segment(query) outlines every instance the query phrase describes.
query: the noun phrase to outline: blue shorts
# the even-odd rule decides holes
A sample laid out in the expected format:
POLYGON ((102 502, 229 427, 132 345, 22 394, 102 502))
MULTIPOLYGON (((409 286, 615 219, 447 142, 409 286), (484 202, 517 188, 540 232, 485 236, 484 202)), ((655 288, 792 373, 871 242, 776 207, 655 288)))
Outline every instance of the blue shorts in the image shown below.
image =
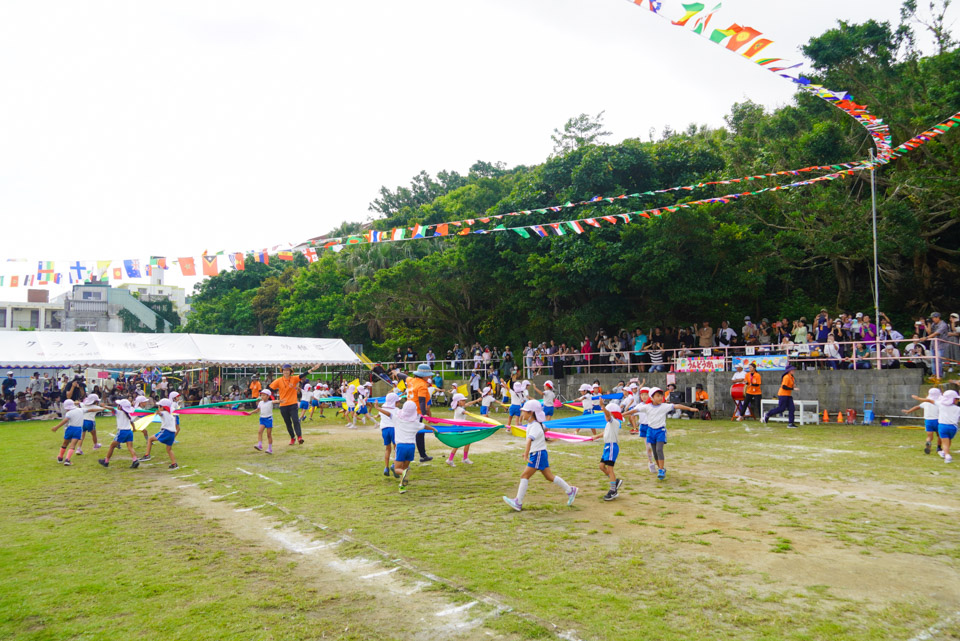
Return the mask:
POLYGON ((481 415, 485 416, 487 415, 489 410, 489 406, 481 405, 480 413, 481 415))
POLYGON ((649 429, 647 425, 642 423, 639 427, 639 436, 642 438, 646 438, 649 429))
POLYGON ((308 409, 309 405, 308 401, 301 400, 299 403, 299 409, 303 409, 304 410, 308 409))
POLYGON ((385 428, 381 428, 381 433, 383 441, 384 446, 389 446, 395 444, 395 427, 387 427, 385 428))
POLYGON ((956 435, 959 428, 955 425, 951 425, 940 423, 938 432, 941 439, 953 439, 956 435))
POLYGON ((395 460, 398 462, 411 462, 414 458, 416 450, 415 444, 408 443, 404 444, 396 444, 396 453, 395 460))
POLYGON ((260 417, 259 424, 265 429, 273 429, 273 417, 271 416, 269 417, 260 417))
POLYGON ((605 442, 601 459, 601 462, 612 466, 615 463, 619 453, 619 445, 616 443, 606 443, 605 442))
POLYGON ((555 408, 551 405, 544 405, 543 407, 543 411, 546 417, 547 416, 553 416, 555 408))
POLYGON ((133 430, 119 430, 114 440, 118 443, 125 443, 133 441, 133 430))
POLYGON ((592 415, 594 414, 594 410, 591 408, 589 409, 584 409, 583 411, 583 415, 592 415))
POLYGON ((520 405, 509 405, 509 417, 515 417, 513 416, 520 417, 521 413, 520 405))
POLYGON ((356 413, 359 415, 368 414, 368 409, 365 405, 356 410, 356 413))
POLYGON ((91 420, 84 420, 83 422, 82 431, 86 432, 94 430, 96 428, 95 421, 91 420))
POLYGON ((662 428, 656 429, 648 426, 647 436, 646 438, 648 443, 653 444, 660 442, 667 443, 667 439, 666 428, 662 428))
POLYGON ((176 435, 175 432, 170 431, 166 430, 162 430, 155 435, 158 441, 168 446, 172 446, 174 443, 176 435))
POLYGON ((79 426, 67 426, 64 432, 64 440, 80 440, 83 436, 82 428, 79 426))
POLYGON ((539 450, 541 451, 534 452, 529 455, 529 461, 527 466, 538 470, 543 470, 549 467, 548 453, 547 450, 539 450))
POLYGON ((180 424, 180 416, 178 415, 174 415, 175 421, 175 425, 179 426, 180 424))
POLYGON ((311 399, 309 403, 310 407, 319 407, 319 401, 316 399, 311 399))
POLYGON ((939 432, 939 422, 935 419, 929 419, 925 421, 925 432, 939 432))

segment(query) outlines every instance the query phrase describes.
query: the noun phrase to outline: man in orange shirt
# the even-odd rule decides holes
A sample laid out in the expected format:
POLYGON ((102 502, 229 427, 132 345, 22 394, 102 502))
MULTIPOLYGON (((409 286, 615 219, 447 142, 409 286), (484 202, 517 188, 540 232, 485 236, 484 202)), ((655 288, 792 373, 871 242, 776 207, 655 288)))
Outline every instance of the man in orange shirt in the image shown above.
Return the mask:
POLYGON ((760 401, 762 397, 762 378, 757 370, 755 361, 749 364, 749 370, 744 379, 745 386, 746 407, 750 408, 750 413, 752 417, 756 418, 760 416, 760 401))
POLYGON ((254 374, 251 382, 249 385, 250 394, 250 398, 258 399, 262 389, 262 385, 259 379, 257 374, 254 374))
POLYGON ((794 424, 795 414, 795 406, 792 394, 796 385, 793 372, 796 368, 792 365, 787 365, 781 380, 780 388, 778 394, 778 406, 773 410, 764 414, 761 420, 765 424, 771 416, 779 415, 786 410, 788 413, 788 428, 794 428, 798 427, 794 424))
MULTIPOLYGON (((291 439, 290 446, 296 443, 303 444, 304 440, 302 436, 298 412, 298 393, 300 386, 300 375, 292 375, 292 365, 284 364, 282 368, 282 377, 275 379, 268 387, 279 392, 280 412, 291 439)), ((315 366, 307 371, 307 375, 318 369, 319 365, 315 366)))

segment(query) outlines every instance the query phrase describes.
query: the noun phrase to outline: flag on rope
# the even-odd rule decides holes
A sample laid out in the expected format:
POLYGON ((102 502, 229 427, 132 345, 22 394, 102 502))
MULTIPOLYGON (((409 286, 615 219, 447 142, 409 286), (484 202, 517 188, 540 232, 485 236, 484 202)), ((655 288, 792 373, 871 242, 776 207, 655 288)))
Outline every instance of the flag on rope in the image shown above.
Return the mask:
POLYGON ((122 280, 122 269, 118 267, 113 269, 113 278, 116 280, 122 280))
POLYGON ((142 276, 138 259, 134 259, 132 260, 124 260, 123 263, 128 278, 141 278, 142 276))
POLYGON ((285 250, 278 252, 278 260, 291 261, 295 258, 292 251, 285 250))
POLYGON ((399 227, 392 230, 392 235, 391 240, 396 241, 404 239, 406 235, 407 229, 403 227, 399 227))
POLYGON ((202 267, 202 273, 206 276, 214 276, 218 275, 217 255, 201 255, 202 267))
POLYGON ((318 254, 314 248, 311 247, 303 251, 303 252, 307 259, 311 263, 318 261, 318 254))
POLYGON ((269 264, 269 255, 266 249, 262 250, 262 251, 254 253, 254 258, 255 262, 266 264, 269 264))
POLYGON ((196 276, 195 260, 191 257, 181 257, 178 259, 181 270, 182 276, 196 276))
POLYGON ((38 261, 38 271, 37 275, 40 282, 45 284, 53 278, 54 272, 54 263, 51 261, 38 261))

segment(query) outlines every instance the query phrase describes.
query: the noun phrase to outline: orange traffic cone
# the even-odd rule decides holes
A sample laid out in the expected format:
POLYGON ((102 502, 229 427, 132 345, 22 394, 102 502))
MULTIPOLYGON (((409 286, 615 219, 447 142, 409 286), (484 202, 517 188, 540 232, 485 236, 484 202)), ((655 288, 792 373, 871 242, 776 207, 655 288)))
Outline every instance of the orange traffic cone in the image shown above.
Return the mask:
POLYGON ((844 422, 843 416, 842 412, 838 412, 837 421, 838 424, 843 424, 844 422))
POLYGON ((823 423, 830 423, 828 411, 825 409, 823 413, 823 423))

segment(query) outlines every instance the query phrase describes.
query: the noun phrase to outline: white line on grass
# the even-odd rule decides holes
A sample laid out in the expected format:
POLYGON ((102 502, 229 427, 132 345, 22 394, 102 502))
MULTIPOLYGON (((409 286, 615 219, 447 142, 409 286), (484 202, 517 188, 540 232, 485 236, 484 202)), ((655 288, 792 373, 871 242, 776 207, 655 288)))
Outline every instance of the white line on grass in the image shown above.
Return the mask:
POLYGON ((199 485, 196 483, 189 483, 191 484, 186 484, 177 486, 177 489, 182 489, 190 487, 196 487, 199 485))
POLYGON ((934 636, 940 633, 944 627, 950 626, 960 620, 960 612, 958 612, 912 637, 909 641, 929 641, 934 638, 934 636))
POLYGON ((282 486, 282 482, 276 480, 268 477, 259 473, 255 474, 261 478, 268 481, 275 483, 282 486))
POLYGON ((245 508, 238 508, 234 510, 234 512, 241 513, 245 512, 249 512, 265 506, 265 504, 261 504, 256 506, 245 508))
POLYGON ((466 611, 473 607, 479 603, 479 601, 472 601, 466 604, 446 609, 439 612, 435 613, 435 616, 446 616, 466 611))
POLYGON ((390 569, 366 575, 360 577, 360 579, 366 580, 383 576, 391 574, 400 570, 399 566, 390 569))
POLYGON ((253 473, 238 467, 236 469, 241 472, 247 475, 253 476, 253 473))
POLYGON ((239 492, 239 490, 235 490, 226 494, 218 496, 215 496, 209 497, 211 501, 216 501, 224 498, 231 495, 235 494, 239 492))

